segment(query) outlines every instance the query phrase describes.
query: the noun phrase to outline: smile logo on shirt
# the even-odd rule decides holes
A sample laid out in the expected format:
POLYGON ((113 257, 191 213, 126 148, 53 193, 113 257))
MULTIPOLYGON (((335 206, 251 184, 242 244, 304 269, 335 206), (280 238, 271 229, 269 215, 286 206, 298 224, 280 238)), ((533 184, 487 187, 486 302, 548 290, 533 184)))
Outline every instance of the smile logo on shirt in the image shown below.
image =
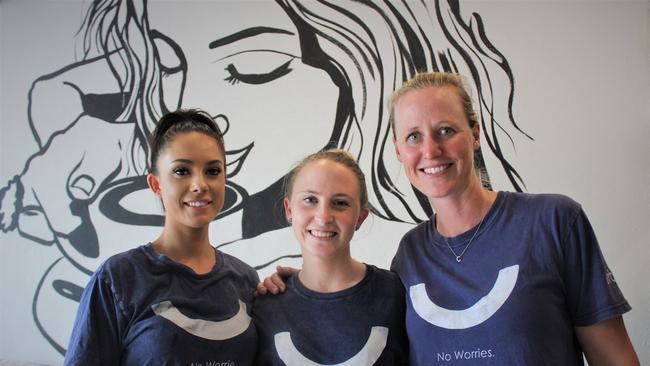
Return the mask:
MULTIPOLYGON (((371 333, 365 345, 356 355, 341 363, 331 366, 343 366, 372 365, 378 360, 386 345, 389 330, 385 327, 376 326, 371 328, 371 333)), ((318 366, 322 365, 313 361, 306 357, 298 351, 293 343, 289 332, 279 332, 274 337, 276 350, 281 360, 288 366, 318 366)))
POLYGON ((155 314, 168 320, 193 335, 210 340, 224 340, 232 338, 244 332, 249 326, 251 322, 251 318, 246 311, 246 305, 240 300, 238 300, 239 306, 238 312, 231 318, 221 321, 212 321, 190 318, 181 313, 170 301, 165 301, 152 305, 151 307, 155 314))
POLYGON ((500 270, 494 285, 488 294, 482 298, 469 308, 462 310, 450 310, 439 306, 432 302, 428 297, 424 282, 410 287, 409 293, 415 312, 423 319, 431 324, 442 328, 451 329, 466 329, 480 324, 488 319, 497 312, 509 297, 516 283, 518 276, 519 265, 514 265, 500 270))

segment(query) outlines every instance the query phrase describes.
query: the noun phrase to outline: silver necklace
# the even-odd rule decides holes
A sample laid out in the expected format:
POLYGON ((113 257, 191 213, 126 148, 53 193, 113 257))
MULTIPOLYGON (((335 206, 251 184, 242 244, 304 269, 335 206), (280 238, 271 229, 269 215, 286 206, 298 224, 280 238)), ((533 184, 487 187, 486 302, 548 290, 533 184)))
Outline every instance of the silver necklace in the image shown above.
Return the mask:
POLYGON ((447 246, 454 256, 457 262, 459 263, 462 261, 462 257, 465 253, 471 244, 478 232, 486 215, 485 214, 479 223, 479 224, 477 228, 465 247, 460 254, 456 254, 456 253, 451 246, 448 241, 446 237, 444 242, 448 245, 447 246))

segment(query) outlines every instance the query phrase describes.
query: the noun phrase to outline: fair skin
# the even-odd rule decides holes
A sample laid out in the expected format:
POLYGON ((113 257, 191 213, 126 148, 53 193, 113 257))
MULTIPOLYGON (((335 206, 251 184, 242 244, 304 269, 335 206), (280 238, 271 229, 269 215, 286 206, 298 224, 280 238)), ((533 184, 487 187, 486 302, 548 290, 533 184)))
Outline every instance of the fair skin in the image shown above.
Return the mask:
POLYGON ((326 159, 321 159, 307 164, 300 170, 295 178, 291 195, 283 200, 287 218, 291 220, 293 230, 300 244, 303 258, 303 268, 299 274, 300 281, 311 290, 324 293, 340 291, 353 286, 363 279, 366 269, 365 265, 353 259, 350 254, 350 240, 368 215, 368 209, 361 206, 359 182, 353 172, 343 165, 326 159))
POLYGON ((215 252, 209 240, 208 227, 213 218, 218 214, 224 203, 225 187, 225 174, 224 153, 215 139, 199 132, 178 133, 162 150, 157 163, 157 173, 147 175, 148 186, 162 201, 165 211, 165 224, 162 232, 158 238, 152 242, 154 250, 177 262, 184 264, 198 274, 208 273, 216 262, 215 252))
POLYGON ((409 181, 420 191, 427 196, 436 213, 436 222, 438 231, 445 236, 456 236, 477 225, 488 210, 496 198, 496 193, 483 189, 473 167, 474 162, 473 157, 474 151, 479 148, 479 126, 470 127, 457 94, 450 86, 441 88, 430 88, 409 92, 400 99, 395 107, 395 147, 398 160, 402 163, 409 181))
MULTIPOLYGON (((473 168, 473 151, 479 147, 479 126, 470 127, 461 105, 459 96, 452 87, 430 87, 420 90, 411 91, 402 96, 395 106, 395 147, 397 156, 403 166, 411 184, 426 195, 435 211, 437 231, 446 236, 456 236, 469 230, 480 222, 496 198, 496 193, 483 189, 473 168)), ((590 365, 639 365, 639 361, 627 333, 621 315, 589 326, 575 328, 576 336, 590 365)), ((273 278, 265 279, 264 284, 273 294, 285 289, 278 275, 273 278)), ((288 272, 286 268, 279 268, 279 273, 288 272)))
MULTIPOLYGON (((428 197, 436 213, 436 223, 438 231, 445 236, 457 236, 475 226, 487 212, 496 198, 496 193, 488 191, 481 186, 473 167, 473 151, 479 147, 479 126, 471 127, 462 109, 459 96, 452 87, 430 87, 424 89, 411 91, 402 96, 395 106, 395 147, 398 158, 403 165, 410 182, 428 197)), ((575 328, 577 337, 590 365, 639 365, 638 359, 627 334, 622 318, 620 316, 589 326, 575 328)))

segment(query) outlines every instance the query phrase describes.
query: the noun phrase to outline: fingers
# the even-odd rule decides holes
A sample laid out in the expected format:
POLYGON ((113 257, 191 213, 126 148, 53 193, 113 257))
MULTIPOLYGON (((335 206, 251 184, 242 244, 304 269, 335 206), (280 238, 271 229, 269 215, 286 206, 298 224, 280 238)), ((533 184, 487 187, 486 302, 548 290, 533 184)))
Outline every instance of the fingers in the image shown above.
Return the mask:
POLYGON ((293 274, 299 271, 299 269, 291 267, 287 267, 279 266, 279 264, 276 268, 276 273, 273 275, 279 275, 277 276, 283 278, 281 279, 287 278, 293 274))
POLYGON ((259 282, 256 288, 256 294, 259 295, 263 296, 267 295, 268 291, 263 282, 259 282))
POLYGON ((0 189, 0 230, 5 233, 15 229, 17 225, 18 212, 22 205, 22 200, 24 192, 24 189, 19 176, 15 176, 6 186, 0 189))
POLYGON ((276 266, 276 272, 270 276, 265 278, 257 285, 256 289, 258 295, 264 296, 270 293, 274 295, 285 292, 286 288, 285 280, 293 274, 300 270, 296 268, 290 267, 276 266))
POLYGON ((276 295, 285 291, 286 287, 282 279, 277 272, 268 277, 263 280, 264 285, 271 294, 276 295))
POLYGON ((264 282, 268 289, 275 295, 279 290, 280 293, 285 291, 286 289, 285 281, 294 273, 298 272, 299 270, 295 268, 291 267, 284 267, 278 265, 276 268, 276 272, 269 277, 265 278, 264 282), (276 290, 276 292, 272 291, 276 290))
MULTIPOLYGON (((279 293, 284 291, 284 289, 281 290, 278 286, 274 284, 270 277, 266 277, 263 281, 259 282, 256 287, 256 294, 259 296, 264 296, 270 293, 271 294, 276 295, 279 293)), ((276 275, 278 274, 273 274, 276 275)))

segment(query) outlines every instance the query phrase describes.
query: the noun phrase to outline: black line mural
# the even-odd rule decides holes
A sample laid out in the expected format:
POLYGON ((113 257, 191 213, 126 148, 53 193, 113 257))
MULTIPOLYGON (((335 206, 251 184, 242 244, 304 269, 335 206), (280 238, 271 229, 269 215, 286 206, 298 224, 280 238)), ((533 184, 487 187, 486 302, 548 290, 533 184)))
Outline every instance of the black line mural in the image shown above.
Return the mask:
MULTIPOLYGON (((228 235, 212 235, 223 241, 216 244, 262 270, 299 258, 297 244, 271 241, 263 235, 286 228, 280 197, 283 176, 294 162, 306 154, 327 147, 343 147, 357 156, 368 178, 370 200, 374 214, 383 220, 413 224, 431 215, 429 204, 402 178, 393 151, 386 102, 392 91, 418 71, 435 70, 458 71, 468 77, 480 113, 484 147, 506 176, 513 190, 523 190, 523 180, 508 160, 503 147, 518 138, 530 138, 517 125, 511 109, 514 101, 514 78, 507 60, 489 40, 480 14, 462 15, 459 1, 304 1, 188 3, 161 2, 148 4, 146 0, 96 0, 89 3, 75 40, 81 55, 78 61, 35 79, 30 89, 27 119, 38 148, 27 160, 22 171, 3 184, 0 194, 0 229, 5 232, 14 231, 36 244, 56 247, 62 255, 53 259, 34 292, 32 314, 44 338, 63 355, 78 300, 89 275, 106 257, 151 239, 163 223, 163 214, 146 187, 147 138, 161 114, 179 107, 201 107, 213 113, 226 132, 228 184, 225 206, 214 224, 228 235), (55 162, 58 169, 45 180, 39 173, 55 162), (61 318, 69 319, 69 328, 60 327, 61 318)), ((476 154, 483 185, 491 185, 483 154, 476 154)))

